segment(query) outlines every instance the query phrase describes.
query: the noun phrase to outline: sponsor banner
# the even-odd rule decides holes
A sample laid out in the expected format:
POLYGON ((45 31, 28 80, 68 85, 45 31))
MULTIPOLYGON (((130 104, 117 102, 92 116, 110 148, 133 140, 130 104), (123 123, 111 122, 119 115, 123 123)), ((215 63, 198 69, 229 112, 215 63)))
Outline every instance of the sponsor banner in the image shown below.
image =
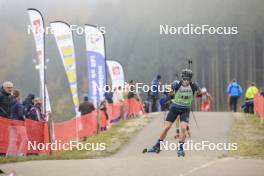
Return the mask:
POLYGON ((108 60, 107 63, 108 70, 110 74, 112 85, 113 89, 114 88, 121 86, 123 88, 125 83, 124 74, 122 66, 119 62, 111 60, 108 60))
POLYGON ((72 32, 68 24, 67 24, 63 22, 54 22, 50 24, 52 28, 59 51, 67 76, 74 105, 75 112, 78 117, 79 115, 78 109, 79 103, 78 93, 77 84, 76 67, 75 56, 74 45, 72 36, 72 32))
POLYGON ((30 20, 31 29, 35 40, 36 50, 36 59, 35 59, 37 66, 35 67, 39 70, 40 82, 40 95, 43 101, 45 101, 45 106, 43 102, 43 106, 42 108, 44 111, 44 105, 46 109, 46 112, 51 112, 51 108, 48 94, 47 87, 45 83, 45 73, 44 50, 44 34, 45 36, 44 27, 44 23, 41 14, 38 10, 34 9, 28 9, 28 12, 30 20))
POLYGON ((101 101, 104 99, 104 88, 106 84, 106 73, 105 54, 104 37, 100 30, 99 31, 96 27, 92 26, 85 25, 85 37, 86 45, 88 73, 88 93, 89 97, 95 106, 101 101))

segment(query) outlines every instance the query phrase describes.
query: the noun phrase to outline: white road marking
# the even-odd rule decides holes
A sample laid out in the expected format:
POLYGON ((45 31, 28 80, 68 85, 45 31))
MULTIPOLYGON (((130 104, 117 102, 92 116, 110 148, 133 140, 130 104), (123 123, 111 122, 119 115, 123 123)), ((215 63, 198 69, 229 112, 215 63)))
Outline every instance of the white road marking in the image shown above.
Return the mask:
POLYGON ((218 161, 229 160, 234 159, 232 158, 225 158, 223 159, 214 159, 214 160, 204 164, 198 167, 196 167, 190 170, 183 174, 180 174, 180 176, 186 176, 191 174, 197 171, 208 167, 214 164, 218 161))

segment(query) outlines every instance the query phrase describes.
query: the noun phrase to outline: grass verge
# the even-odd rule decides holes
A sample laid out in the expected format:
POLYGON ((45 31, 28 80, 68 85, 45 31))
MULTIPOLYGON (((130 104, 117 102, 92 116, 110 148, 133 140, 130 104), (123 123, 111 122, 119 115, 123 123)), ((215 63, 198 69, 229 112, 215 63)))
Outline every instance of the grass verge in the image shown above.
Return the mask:
POLYGON ((238 145, 238 150, 232 151, 230 152, 231 156, 239 156, 256 158, 260 159, 264 159, 264 124, 261 123, 261 119, 255 115, 251 115, 242 113, 234 113, 233 116, 233 123, 231 131, 231 143, 237 143, 238 145))
POLYGON ((88 159, 101 158, 109 156, 116 153, 120 149, 126 144, 127 144, 129 140, 135 133, 141 129, 151 121, 151 118, 143 116, 144 117, 133 118, 126 120, 122 120, 117 123, 112 125, 112 127, 108 130, 99 134, 95 134, 91 136, 87 137, 87 139, 83 140, 83 143, 88 143, 92 144, 101 143, 105 143, 106 149, 102 151, 96 150, 79 150, 75 149, 67 151, 62 151, 54 153, 52 156, 46 155, 42 155, 22 157, 13 157, 9 156, 5 157, 0 156, 0 162, 1 164, 5 163, 16 162, 36 160, 54 160, 77 159, 88 159))

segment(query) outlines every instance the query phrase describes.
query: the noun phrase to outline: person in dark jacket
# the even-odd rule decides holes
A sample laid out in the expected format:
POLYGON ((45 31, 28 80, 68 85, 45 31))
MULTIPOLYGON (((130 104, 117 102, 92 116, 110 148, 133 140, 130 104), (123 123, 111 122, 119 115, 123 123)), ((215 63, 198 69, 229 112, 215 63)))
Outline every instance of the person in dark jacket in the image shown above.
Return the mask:
POLYGON ((161 83, 160 84, 161 76, 159 75, 158 74, 156 78, 152 80, 151 84, 150 101, 149 108, 149 112, 161 111, 161 107, 159 101, 159 87, 161 83))
POLYGON ((87 95, 85 95, 84 98, 84 102, 80 103, 79 108, 79 113, 80 111, 82 116, 90 113, 95 110, 95 109, 94 105, 90 102, 89 103, 89 99, 87 95))
MULTIPOLYGON (((107 110, 107 107, 106 100, 103 100, 100 104, 100 110, 103 111, 103 112, 105 115, 107 121, 109 118, 107 110)), ((107 127, 101 127, 101 131, 106 131, 107 129, 107 127)))
POLYGON ((21 102, 20 97, 20 92, 18 90, 14 90, 12 95, 14 98, 11 108, 11 118, 15 120, 24 120, 24 116, 23 111, 24 107, 21 102))
POLYGON ((0 89, 0 116, 3 117, 9 118, 11 115, 11 107, 13 99, 11 95, 13 90, 13 83, 11 82, 4 82, 1 88, 0 89))
POLYGON ((45 119, 43 114, 42 113, 41 107, 42 103, 40 99, 39 98, 35 98, 33 101, 33 105, 30 107, 27 118, 32 119, 30 120, 41 121, 46 121, 43 119, 45 119))
POLYGON ((112 104, 113 102, 113 93, 110 89, 109 86, 106 86, 106 92, 104 94, 105 100, 108 102, 106 103, 112 104))
POLYGON ((33 94, 28 94, 27 98, 23 101, 23 104, 24 108, 23 113, 26 118, 29 116, 29 111, 30 109, 33 105, 33 101, 35 97, 35 95, 33 94))

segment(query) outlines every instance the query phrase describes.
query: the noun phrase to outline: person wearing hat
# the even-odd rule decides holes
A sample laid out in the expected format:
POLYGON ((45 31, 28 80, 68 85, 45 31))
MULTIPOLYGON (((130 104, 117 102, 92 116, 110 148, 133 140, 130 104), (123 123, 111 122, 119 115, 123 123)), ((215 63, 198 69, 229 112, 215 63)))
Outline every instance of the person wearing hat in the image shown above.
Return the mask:
POLYGON ((174 94, 175 94, 172 100, 172 103, 166 118, 164 127, 161 132, 159 138, 156 143, 152 148, 143 150, 143 153, 148 152, 154 152, 159 153, 160 151, 160 144, 166 137, 168 132, 172 126, 172 125, 179 115, 180 123, 180 127, 179 146, 177 152, 178 156, 185 156, 185 154, 183 146, 185 141, 187 128, 188 128, 189 118, 190 110, 191 112, 192 103, 195 93, 197 93, 197 95, 201 95, 201 90, 197 83, 193 82, 192 81, 192 70, 188 69, 184 69, 181 74, 182 80, 175 84, 174 94))
POLYGON ((89 99, 88 95, 85 95, 83 99, 84 100, 81 104, 80 102, 79 109, 80 114, 81 112, 81 116, 88 114, 95 110, 95 109, 94 105, 90 102, 89 103, 89 99))

